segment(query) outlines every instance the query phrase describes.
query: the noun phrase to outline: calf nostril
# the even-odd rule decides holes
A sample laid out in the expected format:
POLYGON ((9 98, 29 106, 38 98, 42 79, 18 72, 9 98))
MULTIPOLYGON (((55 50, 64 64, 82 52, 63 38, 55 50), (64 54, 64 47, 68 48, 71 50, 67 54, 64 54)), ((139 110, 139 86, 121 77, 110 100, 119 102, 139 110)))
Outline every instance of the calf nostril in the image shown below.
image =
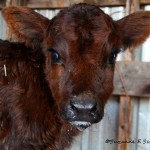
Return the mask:
POLYGON ((77 112, 78 110, 78 108, 73 104, 75 103, 70 103, 70 106, 73 111, 77 112))
POLYGON ((88 113, 88 111, 90 115, 95 115, 95 114, 98 110, 98 104, 95 102, 94 101, 86 102, 83 103, 82 101, 77 101, 79 102, 71 102, 70 104, 70 108, 74 111, 78 113, 84 111, 88 113))
POLYGON ((93 106, 90 110, 89 114, 92 116, 96 116, 95 115, 98 109, 98 107, 97 103, 94 105, 93 106))

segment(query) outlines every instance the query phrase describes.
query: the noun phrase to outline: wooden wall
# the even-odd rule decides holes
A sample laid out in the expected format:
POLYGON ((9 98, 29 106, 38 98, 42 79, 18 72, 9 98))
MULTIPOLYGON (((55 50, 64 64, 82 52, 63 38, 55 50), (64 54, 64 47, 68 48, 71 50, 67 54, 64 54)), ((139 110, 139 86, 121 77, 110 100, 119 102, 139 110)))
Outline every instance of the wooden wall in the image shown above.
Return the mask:
MULTIPOLYGON (((23 5, 33 8, 62 8, 67 7, 73 4, 78 3, 84 2, 87 3, 96 4, 104 7, 105 6, 125 6, 127 2, 126 0, 1 0, 0 3, 0 8, 4 7, 5 5, 6 7, 6 3, 9 4, 9 3, 13 5, 23 5)), ((150 0, 140 0, 140 5, 146 5, 150 4, 150 0)))

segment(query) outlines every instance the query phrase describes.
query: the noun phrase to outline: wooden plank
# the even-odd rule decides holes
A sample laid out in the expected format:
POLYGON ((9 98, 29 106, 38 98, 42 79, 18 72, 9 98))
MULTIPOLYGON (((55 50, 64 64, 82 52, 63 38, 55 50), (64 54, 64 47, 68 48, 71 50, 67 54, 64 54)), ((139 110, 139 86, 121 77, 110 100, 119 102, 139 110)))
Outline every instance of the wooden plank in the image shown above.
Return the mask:
POLYGON ((4 7, 6 3, 6 0, 1 0, 0 3, 0 8, 4 7))
POLYGON ((135 12, 140 10, 140 0, 127 0, 126 3, 126 15, 128 15, 135 12))
MULTIPOLYGON (((132 109, 131 102, 131 98, 129 96, 128 88, 126 84, 126 82, 119 65, 117 65, 117 70, 119 77, 121 80, 122 85, 124 89, 125 95, 125 97, 121 96, 120 97, 120 104, 119 121, 119 126, 118 135, 118 139, 120 139, 124 141, 129 141, 130 138, 131 140, 131 107, 132 109)), ((126 15, 128 15, 134 12, 139 10, 140 8, 140 1, 138 0, 127 0, 126 3, 126 15)), ((133 49, 129 49, 126 51, 128 54, 128 58, 126 58, 126 60, 127 60, 133 63, 132 60, 134 60, 134 53, 133 49)), ((130 149, 128 143, 125 143, 121 145, 118 145, 118 150, 128 150, 130 149)), ((128 72, 129 75, 132 72, 128 72)), ((132 81, 130 81, 132 84, 133 85, 132 81)), ((124 60, 125 60, 125 58, 123 59, 124 60)), ((137 68, 140 69, 142 68, 137 68)))
MULTIPOLYGON (((129 96, 146 97, 150 97, 150 73, 149 69, 150 67, 150 63, 148 62, 135 62, 125 61, 123 62, 118 62, 118 65, 123 76, 125 83, 126 88, 129 96)), ((113 95, 126 95, 125 91, 123 86, 119 75, 117 71, 118 70, 115 70, 114 85, 114 90, 113 95)))
POLYGON ((12 0, 12 5, 21 5, 19 6, 23 5, 26 5, 28 1, 29 0, 12 0))
MULTIPOLYGON (((107 0, 107 1, 105 0, 29 0, 28 4, 26 5, 33 8, 35 8, 36 5, 37 8, 41 8, 41 7, 45 8, 49 7, 50 8, 61 8, 70 6, 70 5, 83 2, 92 4, 96 4, 102 6, 125 6, 126 2, 126 0, 107 0), (41 2, 43 1, 43 3, 41 2)), ((140 1, 141 5, 145 5, 150 4, 150 0, 142 0, 140 1)))
MULTIPOLYGON (((109 6, 125 6, 126 4, 126 0, 106 0, 108 1, 104 0, 23 0, 22 6, 23 4, 23 6, 27 6, 33 8, 37 8, 41 9, 48 8, 54 9, 57 8, 61 8, 68 7, 73 4, 85 2, 84 3, 96 4, 102 6, 100 7, 109 6)), ((140 5, 150 5, 150 0, 140 0, 140 5)), ((1 8, 5 6, 5 1, 7 0, 1 0, 0 3, 0 8, 1 8)))
POLYGON ((120 99, 120 103, 119 118, 118 134, 118 141, 123 142, 125 143, 119 144, 118 145, 118 149, 116 150, 128 150, 129 146, 128 148, 129 145, 128 142, 131 138, 130 139, 131 131, 131 102, 130 98, 121 96, 120 99))
MULTIPOLYGON (((119 126, 118 135, 118 139, 120 139, 124 141, 129 141, 130 138, 131 140, 131 107, 132 109, 131 102, 131 98, 129 96, 128 88, 126 84, 126 82, 121 70, 120 71, 120 67, 117 63, 117 70, 119 77, 121 80, 122 85, 124 89, 125 95, 125 97, 121 96, 120 97, 120 104, 119 121, 119 126)), ((140 1, 138 0, 127 0, 126 3, 126 15, 128 15, 134 12, 139 10, 140 8, 140 1)), ((128 52, 129 57, 127 59, 128 61, 133 63, 133 59, 134 60, 136 59, 132 56, 134 56, 134 50, 129 48, 126 52, 128 52)), ((117 150, 128 150, 130 149, 129 146, 128 142, 123 144, 120 146, 119 144, 117 150)), ((134 84, 133 80, 130 80, 130 83, 134 84)), ((133 73, 133 68, 129 73, 127 74, 131 74, 132 71, 133 73)), ((137 71, 141 71, 141 67, 140 69, 139 67, 137 71)), ((134 77, 134 74, 132 74, 132 77, 134 77)), ((135 74, 137 73, 135 72, 134 72, 135 74)), ((141 86, 140 84, 139 86, 141 86)))

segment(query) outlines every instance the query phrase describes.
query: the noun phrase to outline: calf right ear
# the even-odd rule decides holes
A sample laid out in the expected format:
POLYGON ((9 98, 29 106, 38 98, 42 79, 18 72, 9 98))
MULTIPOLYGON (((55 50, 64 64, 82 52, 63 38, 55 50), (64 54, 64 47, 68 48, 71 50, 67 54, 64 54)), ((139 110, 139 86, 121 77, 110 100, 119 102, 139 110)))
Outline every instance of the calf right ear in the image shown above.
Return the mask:
POLYGON ((116 21, 118 28, 117 27, 118 32, 119 38, 118 37, 119 45, 120 47, 125 49, 129 47, 133 47, 133 48, 138 46, 144 42, 150 35, 150 11, 140 11, 129 15, 120 20, 116 21))
POLYGON ((50 21, 50 20, 32 10, 32 9, 25 7, 16 7, 12 6, 10 7, 4 8, 2 11, 3 16, 11 32, 14 33, 17 38, 20 42, 24 42, 27 46, 34 48, 36 48, 40 47, 44 39, 44 36, 45 30, 47 27, 50 21))

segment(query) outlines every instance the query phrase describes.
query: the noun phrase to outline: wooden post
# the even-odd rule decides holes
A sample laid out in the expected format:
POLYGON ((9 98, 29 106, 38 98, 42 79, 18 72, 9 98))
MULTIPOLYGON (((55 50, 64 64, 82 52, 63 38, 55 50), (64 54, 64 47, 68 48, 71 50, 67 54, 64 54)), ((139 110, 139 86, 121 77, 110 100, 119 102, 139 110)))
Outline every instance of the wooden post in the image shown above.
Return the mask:
MULTIPOLYGON (((121 141, 128 141, 132 138, 130 138, 131 134, 130 136, 131 130, 130 131, 131 127, 131 102, 130 98, 121 96, 120 99, 120 103, 119 118, 119 131, 118 140, 121 141)), ((126 142, 125 144, 118 144, 118 150, 128 150, 128 146, 126 142)))
MULTIPOLYGON (((120 98, 120 102, 119 123, 118 140, 125 141, 129 141, 131 138, 131 111, 132 105, 130 97, 128 97, 128 93, 126 96, 121 96, 120 98)), ((134 12, 139 10, 140 6, 140 4, 139 0, 127 0, 126 3, 126 15, 128 15, 134 12)), ((123 55, 123 60, 133 61, 134 59, 134 53, 133 49, 128 49, 123 55)), ((130 148, 128 144, 126 143, 124 144, 119 144, 118 146, 118 150, 129 150, 130 148)))
POLYGON ((19 5, 17 6, 26 5, 24 4, 28 1, 26 0, 12 0, 12 5, 19 5))
MULTIPOLYGON (((104 0, 18 0, 20 2, 17 2, 17 0, 16 0, 16 1, 17 6, 21 1, 21 5, 27 6, 35 9, 44 9, 48 8, 48 9, 52 8, 52 9, 68 7, 73 4, 85 2, 86 3, 96 4, 100 6, 101 7, 106 7, 121 6, 125 6, 126 4, 126 0, 106 0, 108 1, 104 0)), ((148 5, 150 4, 150 0, 138 0, 140 1, 140 5, 148 5)), ((6 0, 0 0, 0 9, 5 6, 6 6, 5 3, 6 0)), ((134 5, 137 9, 136 4, 136 3, 134 3, 134 5)))

